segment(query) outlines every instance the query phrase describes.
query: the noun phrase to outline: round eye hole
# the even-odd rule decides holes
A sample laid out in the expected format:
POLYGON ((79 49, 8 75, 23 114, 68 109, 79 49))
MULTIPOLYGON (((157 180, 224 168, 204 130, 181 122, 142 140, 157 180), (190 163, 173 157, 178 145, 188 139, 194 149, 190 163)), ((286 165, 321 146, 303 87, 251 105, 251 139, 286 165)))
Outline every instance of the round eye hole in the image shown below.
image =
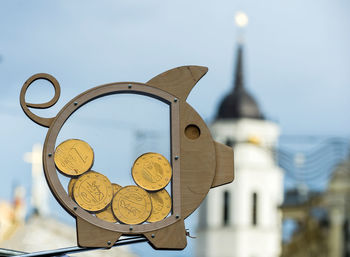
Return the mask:
POLYGON ((199 127, 193 124, 188 125, 185 129, 185 134, 187 138, 193 140, 199 138, 200 134, 200 130, 199 127))

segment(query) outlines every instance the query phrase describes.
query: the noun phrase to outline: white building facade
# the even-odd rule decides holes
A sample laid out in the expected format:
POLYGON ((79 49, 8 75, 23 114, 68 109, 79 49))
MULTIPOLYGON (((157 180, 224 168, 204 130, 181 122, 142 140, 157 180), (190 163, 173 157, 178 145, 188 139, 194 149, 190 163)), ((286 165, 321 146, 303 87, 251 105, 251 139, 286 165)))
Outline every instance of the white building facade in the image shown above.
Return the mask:
POLYGON ((282 218, 278 207, 283 203, 283 171, 277 166, 274 156, 274 149, 278 141, 279 133, 278 125, 270 121, 265 120, 252 96, 244 88, 242 63, 243 47, 239 45, 237 53, 237 63, 233 90, 221 103, 216 120, 211 127, 212 134, 215 140, 233 147, 234 151, 235 180, 230 184, 211 190, 206 199, 200 207, 198 234, 196 252, 197 257, 278 257, 281 252, 281 236, 282 230, 281 226, 282 218))

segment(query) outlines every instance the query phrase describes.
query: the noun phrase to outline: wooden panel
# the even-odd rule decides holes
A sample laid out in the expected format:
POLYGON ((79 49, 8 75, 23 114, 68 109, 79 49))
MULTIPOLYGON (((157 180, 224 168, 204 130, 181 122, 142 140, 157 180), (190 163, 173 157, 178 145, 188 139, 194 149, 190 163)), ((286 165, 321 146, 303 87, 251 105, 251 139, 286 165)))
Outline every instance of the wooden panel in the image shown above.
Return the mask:
POLYGON ((213 182, 211 186, 212 188, 215 187, 226 184, 231 183, 234 179, 234 160, 233 156, 234 156, 233 150, 232 148, 220 143, 216 142, 215 141, 216 161, 216 171, 215 176, 213 182))
POLYGON ((186 236, 186 232, 183 219, 180 219, 179 221, 165 228, 158 230, 149 232, 144 234, 145 236, 150 242, 153 248, 158 249, 168 249, 181 250, 185 248, 187 244, 186 236))
POLYGON ((183 217, 185 218, 191 214, 200 204, 208 192, 214 179, 216 158, 214 143, 209 130, 204 122, 196 111, 189 105, 185 102, 180 105, 180 126, 181 146, 180 144, 181 154, 180 158, 181 162, 181 176, 180 174, 181 182, 181 200, 182 204, 181 208, 183 217), (186 127, 191 124, 196 125, 200 131, 200 136, 195 139, 188 138, 185 133, 186 127))
POLYGON ((150 80, 145 84, 147 84, 153 87, 156 87, 186 101, 188 95, 192 89, 201 78, 207 73, 208 69, 207 67, 199 66, 181 66, 183 67, 178 67, 167 71, 160 74, 150 80))
POLYGON ((122 234, 121 233, 100 228, 86 221, 79 217, 78 216, 76 221, 77 233, 77 242, 80 247, 106 247, 108 248, 114 245, 115 243, 119 238, 122 234))
MULTIPOLYGON (((194 86, 207 72, 208 68, 200 66, 182 66, 167 71, 155 77, 146 83, 149 85, 158 88, 172 94, 178 98, 177 102, 180 106, 180 168, 181 172, 180 176, 181 186, 181 217, 186 218, 198 207, 205 197, 211 186, 214 178, 216 157, 214 142, 211 136, 210 132, 205 123, 196 111, 189 105, 185 101, 188 95, 194 86), (199 127, 199 132, 195 130, 199 127)), ((179 197, 175 194, 175 198, 179 197)))

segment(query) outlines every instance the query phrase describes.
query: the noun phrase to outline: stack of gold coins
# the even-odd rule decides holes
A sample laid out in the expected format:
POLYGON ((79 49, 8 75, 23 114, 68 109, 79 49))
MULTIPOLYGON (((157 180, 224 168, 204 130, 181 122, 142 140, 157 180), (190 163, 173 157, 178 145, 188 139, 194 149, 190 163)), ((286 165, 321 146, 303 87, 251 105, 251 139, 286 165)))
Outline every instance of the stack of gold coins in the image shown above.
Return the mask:
POLYGON ((94 160, 94 152, 88 143, 78 139, 70 139, 59 144, 56 148, 54 156, 54 160, 57 170, 66 176, 71 177, 68 186, 68 194, 79 206, 88 211, 93 212, 98 212, 104 210, 109 206, 114 195, 112 185, 107 177, 97 172, 91 170, 94 160))
POLYGON ((148 191, 151 198, 152 207, 152 211, 150 215, 147 219, 147 222, 156 222, 161 220, 165 218, 170 213, 172 204, 171 198, 168 192, 164 189, 168 184, 172 177, 172 169, 170 164, 166 158, 160 154, 156 153, 145 153, 136 159, 133 165, 132 170, 132 176, 136 184, 140 187, 148 191))
POLYGON ((54 161, 57 168, 62 174, 71 178, 68 185, 68 195, 82 208, 96 215, 96 217, 102 220, 113 223, 120 222, 126 224, 140 224, 144 222, 157 222, 167 217, 171 210, 172 206, 172 202, 171 197, 165 188, 171 180, 172 174, 171 165, 165 157, 157 153, 146 153, 137 158, 132 167, 132 176, 137 186, 131 185, 124 187, 117 184, 112 184, 108 178, 102 174, 91 170, 94 162, 94 152, 87 142, 77 139, 70 139, 57 146, 54 156, 54 161))

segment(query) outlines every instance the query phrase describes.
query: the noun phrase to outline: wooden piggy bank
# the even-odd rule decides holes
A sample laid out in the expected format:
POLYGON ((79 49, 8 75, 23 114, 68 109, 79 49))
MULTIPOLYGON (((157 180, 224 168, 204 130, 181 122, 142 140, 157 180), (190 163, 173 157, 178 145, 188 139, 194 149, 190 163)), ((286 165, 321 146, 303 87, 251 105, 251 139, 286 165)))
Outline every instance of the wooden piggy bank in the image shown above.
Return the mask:
POLYGON ((52 106, 58 101, 60 94, 60 85, 52 75, 41 73, 30 77, 23 85, 20 96, 20 104, 26 115, 37 124, 48 128, 43 150, 43 164, 45 176, 50 189, 53 194, 62 207, 76 219, 78 245, 82 247, 111 247, 122 235, 129 236, 143 235, 155 249, 185 249, 187 242, 184 220, 197 209, 211 188, 232 182, 234 178, 233 155, 233 149, 214 141, 207 126, 200 116, 186 101, 190 92, 195 85, 208 70, 206 67, 196 66, 183 66, 164 72, 145 83, 131 82, 121 82, 102 85, 88 90, 72 99, 52 118, 43 118, 31 112, 30 108, 48 108, 52 106), (57 137, 63 125, 76 110, 94 100, 112 94, 139 94, 159 100, 168 105, 170 110, 170 148, 170 163, 172 171, 171 182, 171 210, 169 215, 157 222, 146 222, 130 225, 120 221, 110 222, 100 219, 95 215, 80 206, 67 192, 61 184, 54 161, 57 137), (26 92, 31 83, 39 79, 44 79, 50 82, 55 90, 55 95, 49 102, 41 104, 26 103, 25 98, 26 92))

